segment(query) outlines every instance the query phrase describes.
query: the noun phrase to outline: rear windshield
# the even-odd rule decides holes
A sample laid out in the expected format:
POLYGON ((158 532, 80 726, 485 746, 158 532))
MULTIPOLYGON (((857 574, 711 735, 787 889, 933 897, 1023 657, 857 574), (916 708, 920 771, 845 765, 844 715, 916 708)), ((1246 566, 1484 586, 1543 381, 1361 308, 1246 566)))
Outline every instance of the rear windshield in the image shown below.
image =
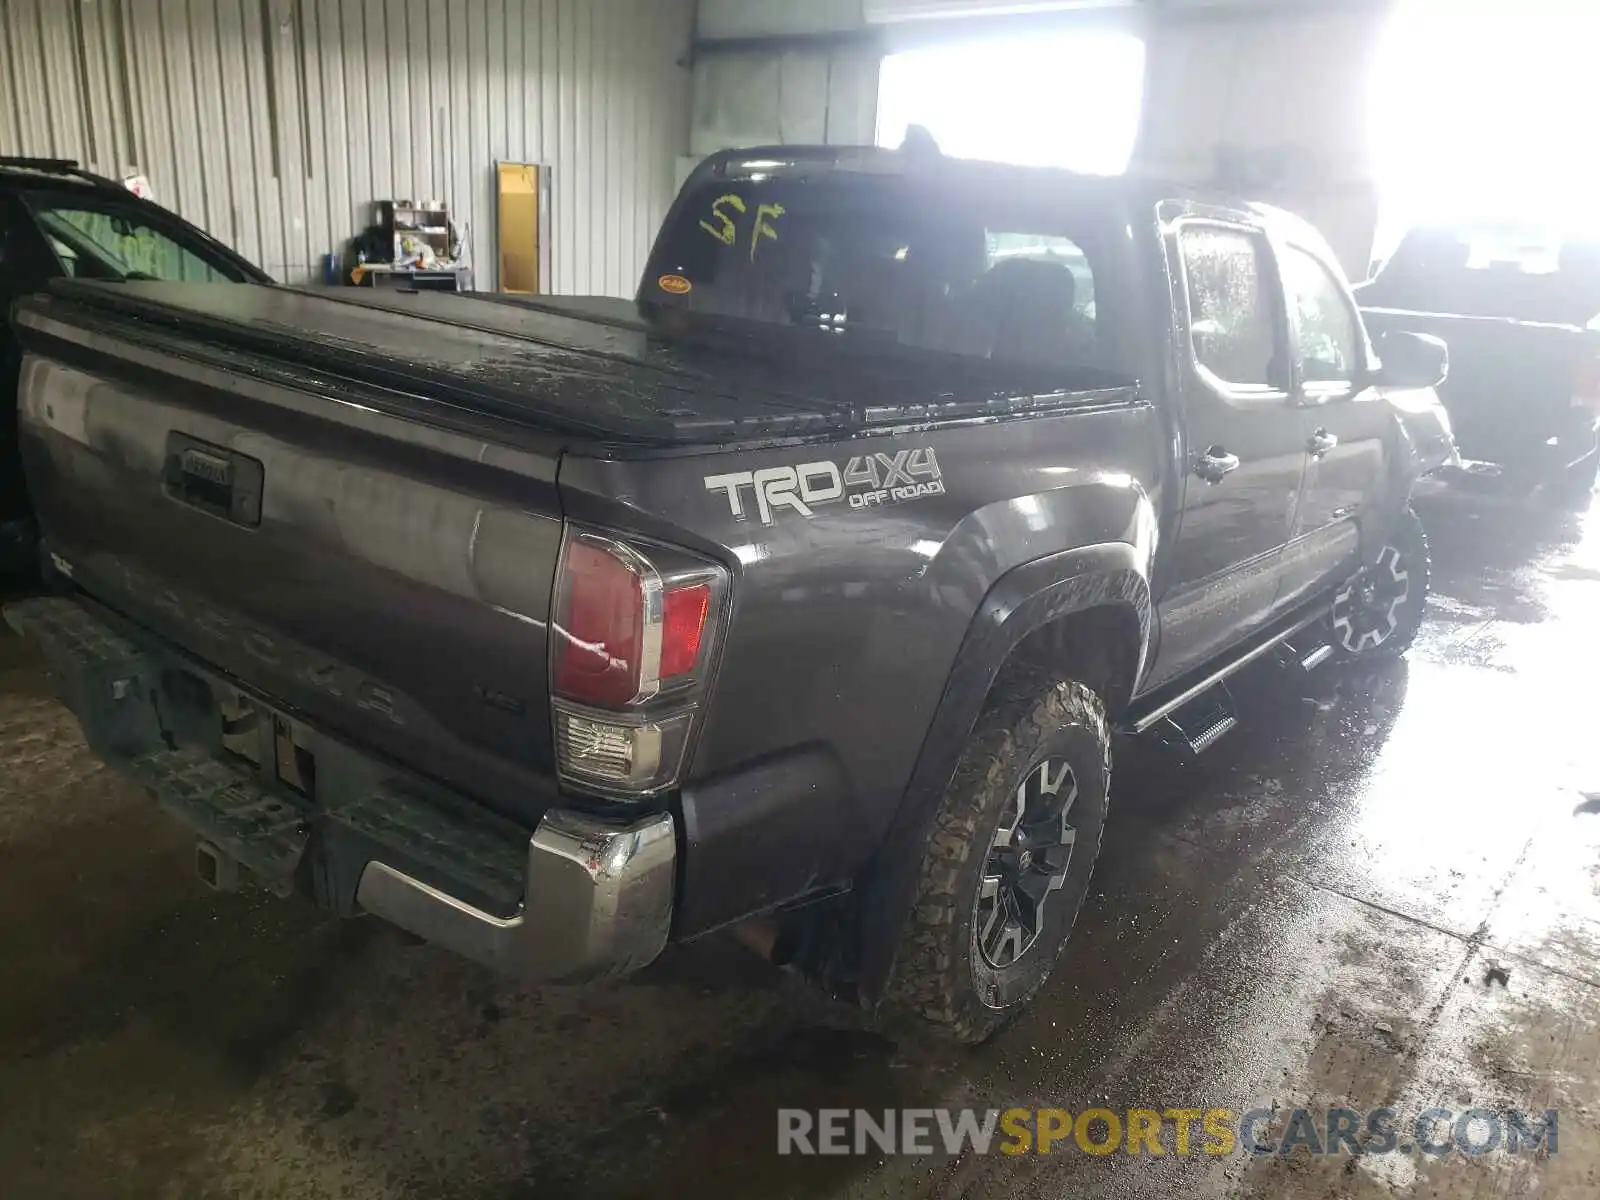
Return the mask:
POLYGON ((1110 368, 1104 239, 1096 226, 1053 210, 1045 214, 999 197, 975 204, 891 177, 840 173, 820 177, 709 182, 686 196, 675 223, 661 239, 641 298, 658 306, 720 318, 821 331, 847 340, 913 346, 1013 362, 1110 368))
POLYGON ((1554 229, 1502 224, 1424 228, 1412 229, 1362 297, 1366 304, 1423 311, 1583 324, 1600 314, 1600 240, 1554 229))

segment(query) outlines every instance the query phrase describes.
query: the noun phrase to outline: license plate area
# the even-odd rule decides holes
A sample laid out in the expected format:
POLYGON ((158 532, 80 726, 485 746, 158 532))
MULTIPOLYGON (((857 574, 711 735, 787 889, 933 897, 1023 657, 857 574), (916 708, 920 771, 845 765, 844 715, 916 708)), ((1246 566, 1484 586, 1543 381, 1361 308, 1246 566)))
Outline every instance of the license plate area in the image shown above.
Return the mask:
POLYGON ((261 705, 251 697, 228 688, 218 700, 222 750, 260 774, 265 782, 276 783, 310 801, 316 800, 316 754, 307 732, 294 721, 261 705))

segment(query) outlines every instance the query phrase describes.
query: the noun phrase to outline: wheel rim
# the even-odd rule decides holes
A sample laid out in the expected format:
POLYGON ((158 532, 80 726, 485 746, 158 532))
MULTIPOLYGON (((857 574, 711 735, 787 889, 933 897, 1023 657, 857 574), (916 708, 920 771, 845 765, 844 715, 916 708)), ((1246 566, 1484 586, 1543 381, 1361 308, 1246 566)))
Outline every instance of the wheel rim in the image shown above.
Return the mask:
POLYGON ((975 940, 982 959, 995 969, 1013 966, 1041 940, 1048 903, 1066 880, 1078 832, 1070 819, 1079 790, 1077 779, 1065 759, 1047 759, 1032 770, 1009 799, 987 853, 976 902, 975 940))
POLYGON ((1400 551, 1392 545, 1384 548, 1376 564, 1361 573, 1335 597, 1333 608, 1333 627, 1336 636, 1346 651, 1357 652, 1382 645, 1399 628, 1400 612, 1410 595, 1410 576, 1400 551))

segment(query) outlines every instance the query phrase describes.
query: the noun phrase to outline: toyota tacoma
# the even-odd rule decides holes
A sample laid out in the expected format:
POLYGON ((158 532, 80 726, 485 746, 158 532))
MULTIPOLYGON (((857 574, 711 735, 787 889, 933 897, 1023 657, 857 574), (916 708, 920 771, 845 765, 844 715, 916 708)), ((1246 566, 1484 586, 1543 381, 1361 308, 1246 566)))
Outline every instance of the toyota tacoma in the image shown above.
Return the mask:
POLYGON ((22 447, 54 592, 6 608, 9 624, 41 644, 90 745, 194 833, 203 877, 304 893, 340 915, 369 914, 529 980, 579 982, 641 968, 668 945, 737 925, 881 1011, 915 1015, 962 1042, 984 1039, 1041 988, 1086 897, 1107 814, 1113 731, 1152 732, 1199 752, 1235 724, 1226 679, 1268 653, 1302 664, 1398 655, 1419 631, 1428 583, 1427 542, 1409 502, 1413 481, 1453 452, 1431 390, 1446 374, 1443 344, 1403 332, 1374 347, 1335 259, 1313 229, 1283 212, 1142 182, 968 163, 908 151, 787 147, 714 155, 690 177, 665 219, 635 302, 324 292, 198 284, 68 282, 18 304, 22 447))

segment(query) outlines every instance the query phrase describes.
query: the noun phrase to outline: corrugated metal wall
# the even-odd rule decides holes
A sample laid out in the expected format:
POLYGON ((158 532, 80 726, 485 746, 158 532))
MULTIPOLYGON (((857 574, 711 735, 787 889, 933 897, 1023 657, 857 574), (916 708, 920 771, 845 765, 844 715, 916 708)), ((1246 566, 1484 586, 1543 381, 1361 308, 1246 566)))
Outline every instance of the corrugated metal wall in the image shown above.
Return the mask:
POLYGON ((559 292, 629 295, 674 187, 674 159, 688 149, 689 77, 682 65, 692 29, 693 0, 0 0, 0 153, 70 157, 111 176, 137 169, 150 178, 158 198, 288 283, 319 278, 321 259, 371 222, 373 200, 443 198, 468 225, 478 287, 495 286, 493 163, 499 159, 552 165, 552 286, 559 292))
POLYGON ((862 46, 823 50, 708 54, 696 65, 694 87, 694 118, 691 131, 691 153, 701 157, 722 148, 791 143, 872 144, 875 136, 880 55, 875 48, 862 46))

